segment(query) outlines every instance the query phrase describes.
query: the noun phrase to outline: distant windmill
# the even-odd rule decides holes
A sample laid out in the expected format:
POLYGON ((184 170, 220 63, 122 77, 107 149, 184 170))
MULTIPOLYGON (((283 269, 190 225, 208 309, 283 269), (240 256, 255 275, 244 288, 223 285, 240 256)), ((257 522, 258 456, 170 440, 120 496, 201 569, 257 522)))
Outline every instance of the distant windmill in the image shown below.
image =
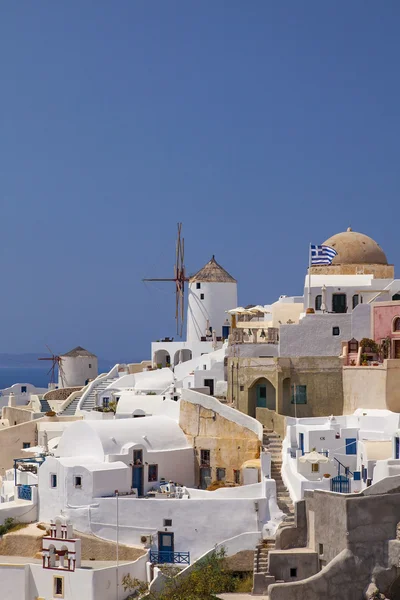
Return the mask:
POLYGON ((42 357, 37 360, 44 361, 52 361, 52 365, 49 370, 47 374, 48 376, 50 373, 50 383, 55 385, 56 381, 55 372, 56 367, 58 367, 59 377, 62 387, 66 387, 66 380, 64 372, 62 366, 62 357, 54 354, 47 344, 46 345, 51 355, 50 357, 42 357))
POLYGON ((143 279, 143 281, 158 282, 174 281, 176 286, 176 300, 175 307, 176 309, 175 316, 177 327, 177 334, 182 338, 184 315, 184 304, 185 282, 190 280, 186 275, 184 263, 184 238, 181 237, 182 223, 177 223, 177 230, 178 228, 176 247, 176 254, 174 270, 174 278, 153 278, 143 279))

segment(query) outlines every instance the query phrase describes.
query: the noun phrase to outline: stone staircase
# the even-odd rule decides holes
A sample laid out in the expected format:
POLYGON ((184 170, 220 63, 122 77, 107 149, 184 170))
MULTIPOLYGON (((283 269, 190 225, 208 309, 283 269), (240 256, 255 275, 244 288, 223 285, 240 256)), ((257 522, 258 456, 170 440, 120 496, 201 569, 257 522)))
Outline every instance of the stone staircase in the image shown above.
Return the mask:
POLYGON ((281 473, 282 465, 282 441, 279 435, 272 430, 264 429, 263 436, 263 445, 267 451, 271 453, 271 478, 276 481, 277 501, 278 506, 282 512, 286 515, 284 520, 281 524, 280 527, 294 524, 294 506, 289 493, 282 479, 281 473))
MULTIPOLYGON (((271 478, 275 480, 276 484, 277 500, 278 507, 286 516, 279 526, 279 528, 294 525, 294 506, 289 493, 285 486, 281 476, 282 462, 282 441, 279 435, 275 431, 264 428, 263 435, 263 446, 271 455, 271 478)), ((254 556, 254 573, 253 594, 257 594, 264 593, 269 584, 274 582, 275 578, 269 575, 269 551, 275 549, 275 538, 269 538, 264 540, 256 548, 254 556)))
POLYGON ((97 399, 98 394, 102 392, 112 383, 118 379, 117 377, 113 377, 109 378, 103 378, 98 380, 87 395, 86 394, 82 405, 80 410, 90 411, 95 407, 97 399))
POLYGON ((60 412, 60 416, 73 416, 75 415, 77 406, 81 398, 81 396, 79 396, 73 400, 64 410, 60 412))
POLYGON ((50 411, 52 410, 47 400, 42 399, 41 401, 40 399, 41 411, 41 412, 45 413, 50 411))

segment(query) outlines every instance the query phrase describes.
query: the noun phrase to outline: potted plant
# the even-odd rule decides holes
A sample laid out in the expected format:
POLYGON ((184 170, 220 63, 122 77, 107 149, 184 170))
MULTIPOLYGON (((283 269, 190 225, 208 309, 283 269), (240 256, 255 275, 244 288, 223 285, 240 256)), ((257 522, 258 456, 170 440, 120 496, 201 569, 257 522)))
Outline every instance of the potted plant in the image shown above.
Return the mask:
POLYGON ((363 338, 360 343, 360 345, 364 353, 378 353, 379 347, 378 349, 378 344, 373 340, 369 338, 363 338))

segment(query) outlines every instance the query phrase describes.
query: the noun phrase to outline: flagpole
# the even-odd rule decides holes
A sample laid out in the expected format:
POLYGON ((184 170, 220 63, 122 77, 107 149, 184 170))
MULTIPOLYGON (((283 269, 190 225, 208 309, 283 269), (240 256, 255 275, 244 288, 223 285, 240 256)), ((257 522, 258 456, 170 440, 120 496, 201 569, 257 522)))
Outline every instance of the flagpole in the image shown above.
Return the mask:
POLYGON ((311 265, 312 257, 311 246, 311 242, 309 245, 309 258, 308 277, 308 297, 307 308, 311 308, 311 265))

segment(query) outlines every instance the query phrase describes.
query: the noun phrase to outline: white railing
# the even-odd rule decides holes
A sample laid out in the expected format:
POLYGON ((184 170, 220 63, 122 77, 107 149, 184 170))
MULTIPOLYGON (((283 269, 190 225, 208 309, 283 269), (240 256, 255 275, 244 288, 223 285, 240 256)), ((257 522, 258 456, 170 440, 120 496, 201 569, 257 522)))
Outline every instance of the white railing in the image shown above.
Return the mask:
POLYGON ((77 406, 76 412, 84 410, 82 407, 84 403, 89 396, 91 392, 95 390, 99 384, 106 379, 110 378, 114 378, 118 376, 118 369, 120 365, 116 364, 109 372, 98 375, 98 377, 88 384, 85 391, 82 395, 80 400, 77 406))

